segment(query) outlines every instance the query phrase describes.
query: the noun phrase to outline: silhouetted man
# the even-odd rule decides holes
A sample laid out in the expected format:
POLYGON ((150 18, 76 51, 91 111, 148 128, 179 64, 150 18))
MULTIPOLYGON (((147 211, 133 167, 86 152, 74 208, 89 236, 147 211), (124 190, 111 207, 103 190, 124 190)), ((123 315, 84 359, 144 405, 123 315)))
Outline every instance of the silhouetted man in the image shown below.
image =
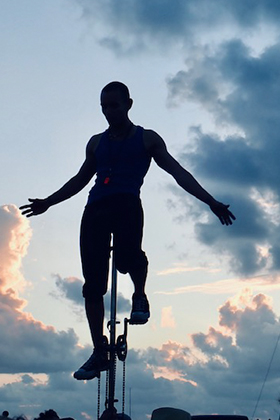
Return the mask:
POLYGON ((86 158, 78 173, 56 192, 44 199, 29 199, 30 203, 21 207, 27 217, 43 213, 50 207, 67 199, 81 191, 96 173, 95 183, 89 194, 88 201, 82 217, 80 243, 82 267, 85 283, 82 290, 85 300, 85 307, 94 346, 94 350, 88 361, 73 374, 76 379, 92 379, 101 371, 108 369, 108 357, 106 347, 106 340, 103 334, 104 306, 103 297, 107 290, 109 258, 111 234, 114 235, 116 266, 121 273, 129 273, 134 285, 135 290, 132 297, 131 324, 145 324, 150 316, 149 305, 145 292, 148 261, 142 248, 143 214, 140 198, 140 189, 153 157, 158 166, 173 176, 177 183, 186 191, 208 205, 212 211, 224 225, 231 225, 235 217, 229 210, 229 205, 225 205, 217 201, 205 190, 200 185, 191 174, 182 167, 168 152, 164 141, 156 132, 134 125, 127 115, 133 103, 126 85, 119 82, 111 82, 101 90, 101 109, 110 127, 104 132, 93 136, 89 141, 86 148, 86 158))

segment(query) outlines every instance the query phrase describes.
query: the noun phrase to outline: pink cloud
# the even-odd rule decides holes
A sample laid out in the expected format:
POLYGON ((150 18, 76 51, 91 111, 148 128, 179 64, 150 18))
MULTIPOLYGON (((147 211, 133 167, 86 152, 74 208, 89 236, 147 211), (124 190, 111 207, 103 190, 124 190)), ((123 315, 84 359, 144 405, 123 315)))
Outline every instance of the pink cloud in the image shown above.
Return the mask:
POLYGON ((174 328, 176 327, 176 323, 172 310, 172 306, 167 306, 169 307, 163 307, 161 313, 161 327, 164 328, 174 328))
POLYGON ((22 260, 26 254, 32 233, 29 222, 14 205, 5 205, 0 207, 0 334, 1 338, 0 345, 0 373, 12 373, 27 372, 40 373, 57 372, 62 370, 69 371, 76 365, 77 354, 82 350, 78 348, 78 341, 75 332, 71 329, 67 332, 55 330, 52 326, 48 326, 37 320, 29 313, 24 312, 25 300, 21 299, 19 295, 27 283, 21 271, 22 265, 22 260), (60 354, 65 354, 62 360, 60 354))
POLYGON ((25 217, 23 217, 18 209, 15 205, 9 204, 11 205, 5 205, 0 207, 0 233, 1 231, 0 240, 0 288, 1 292, 6 292, 10 289, 15 294, 23 289, 26 284, 26 282, 20 270, 22 265, 22 258, 26 255, 29 243, 32 235, 32 231, 30 227, 29 222, 25 217))

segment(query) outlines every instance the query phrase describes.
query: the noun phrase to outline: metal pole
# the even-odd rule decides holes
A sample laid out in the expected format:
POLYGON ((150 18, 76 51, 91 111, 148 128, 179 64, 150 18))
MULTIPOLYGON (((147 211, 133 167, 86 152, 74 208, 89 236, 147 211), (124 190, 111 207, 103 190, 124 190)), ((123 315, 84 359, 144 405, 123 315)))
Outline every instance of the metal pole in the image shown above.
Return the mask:
POLYGON ((111 248, 112 254, 112 274, 111 297, 111 307, 110 330, 110 355, 109 378, 108 403, 108 410, 114 409, 115 395, 115 381, 116 359, 116 318, 117 296, 117 272, 115 263, 114 240, 111 248))

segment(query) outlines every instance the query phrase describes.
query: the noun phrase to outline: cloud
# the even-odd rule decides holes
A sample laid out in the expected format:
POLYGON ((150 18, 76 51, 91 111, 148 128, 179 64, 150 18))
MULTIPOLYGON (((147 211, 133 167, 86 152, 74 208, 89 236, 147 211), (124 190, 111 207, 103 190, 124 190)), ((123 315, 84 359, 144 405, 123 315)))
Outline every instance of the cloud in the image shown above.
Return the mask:
MULTIPOLYGON (((208 334, 199 333, 192 336, 193 342, 196 348, 202 352, 207 359, 206 364, 215 366, 217 377, 224 371, 228 379, 234 387, 237 387, 241 377, 246 381, 248 386, 251 382, 255 393, 265 377, 279 334, 279 321, 272 309, 270 300, 264 295, 260 294, 253 297, 247 294, 238 296, 238 299, 229 299, 220 309, 220 319, 219 324, 226 330, 218 330, 212 327, 209 330, 208 334)), ((279 362, 279 355, 276 355, 269 373, 270 381, 269 387, 271 387, 277 375, 275 368, 279 362)), ((213 383, 216 381, 213 376, 213 383)))
MULTIPOLYGON (((221 201, 232 203, 232 211, 237 215, 237 221, 231 229, 221 229, 215 219, 209 219, 208 223, 197 221, 195 228, 197 238, 216 252, 231 255, 231 270, 239 274, 249 275, 266 270, 277 270, 279 266, 279 248, 278 244, 279 234, 279 183, 280 171, 277 158, 279 151, 278 133, 280 128, 278 115, 280 111, 279 98, 280 74, 279 67, 280 57, 278 44, 268 47, 257 57, 252 55, 252 51, 239 40, 235 39, 221 44, 214 53, 209 51, 204 56, 187 60, 187 70, 178 72, 174 77, 169 78, 168 83, 170 99, 181 102, 187 100, 196 101, 215 118, 218 132, 220 123, 229 130, 231 134, 204 133, 200 127, 194 127, 192 131, 193 139, 193 147, 185 146, 179 158, 185 167, 191 167, 193 172, 200 179, 206 180, 219 190, 221 201), (265 256, 259 251, 264 246, 269 250, 265 256)), ((199 212, 197 206, 189 207, 188 202, 181 200, 181 204, 185 209, 186 214, 196 217, 199 212)), ((184 195, 173 188, 174 193, 181 198, 184 195)))
MULTIPOLYGON (((83 281, 75 277, 62 278, 58 275, 55 275, 55 283, 61 295, 73 303, 80 306, 80 305, 84 306, 84 299, 82 295, 82 291, 83 281)), ((118 313, 126 313, 131 310, 131 301, 123 296, 121 292, 118 293, 117 301, 118 313)), ((107 314, 107 316, 110 312, 111 298, 111 294, 109 290, 104 299, 104 303, 107 314)))
POLYGON ((69 371, 75 365, 77 356, 81 351, 78 347, 78 340, 73 330, 58 332, 53 328, 35 320, 32 315, 23 311, 26 302, 18 296, 27 284, 21 272, 22 259, 26 254, 32 232, 28 222, 14 205, 0 206, 0 245, 1 249, 0 258, 1 265, 0 272, 0 333, 1 337, 0 348, 0 373, 7 373, 30 372, 36 373, 47 372, 69 371), (58 356, 65 353, 63 359, 58 356))
POLYGON ((161 292, 155 292, 159 294, 170 295, 183 294, 196 293, 200 293, 213 295, 222 294, 234 294, 239 293, 241 289, 243 294, 245 290, 256 293, 257 292, 271 292, 280 289, 279 275, 266 275, 248 278, 246 276, 244 279, 240 278, 236 279, 237 278, 230 279, 192 285, 185 286, 173 289, 175 290, 161 292))
MULTIPOLYGON (((184 409, 194 414, 200 411, 211 412, 231 412, 250 415, 263 381, 272 352, 276 345, 279 333, 279 321, 272 309, 272 301, 263 294, 252 296, 248 290, 226 301, 219 309, 219 322, 218 327, 209 326, 208 333, 199 332, 192 335, 190 344, 172 342, 164 343, 160 349, 150 348, 143 350, 129 349, 126 366, 126 389, 131 389, 133 418, 141 418, 151 414, 155 408, 170 405, 184 409)), ((95 417, 97 402, 91 396, 97 394, 97 380, 89 383, 73 381, 71 371, 88 357, 89 349, 79 347, 74 331, 60 332, 37 321, 20 309, 14 294, 11 290, 0 295, 0 330, 1 334, 0 353, 0 371, 17 374, 15 378, 0 387, 0 398, 11 413, 24 414, 34 417, 44 410, 52 407, 62 416, 71 416, 78 419, 95 417), (40 377, 41 371, 45 375, 40 377)), ((276 367, 280 363, 279 355, 275 353, 267 380, 258 416, 262 417, 272 408, 271 395, 275 395, 275 403, 277 405, 275 391, 280 385, 276 367)), ((79 303, 76 297, 76 286, 80 286, 80 280, 74 278, 64 279, 57 277, 58 285, 63 293, 70 300, 79 303)), ((166 321, 163 326, 173 327, 172 308, 168 307, 162 312, 166 321)), ((118 364, 116 397, 121 399, 122 387, 121 365, 118 364)), ((105 401, 105 375, 102 375, 101 401, 105 401)))
MULTIPOLYGON (((196 333, 191 336, 192 346, 174 342, 168 342, 159 349, 149 348, 141 353, 141 360, 145 361, 149 369, 153 372, 155 380, 154 386, 163 386, 164 390, 162 395, 166 395, 165 406, 172 401, 174 406, 187 410, 193 414, 202 412, 213 413, 227 412, 246 415, 250 417, 253 411, 267 372, 267 379, 256 414, 257 418, 269 414, 271 405, 277 407, 277 391, 279 384, 278 371, 277 367, 280 361, 278 352, 271 358, 278 341, 279 331, 279 321, 272 308, 270 299, 262 294, 253 296, 249 292, 234 297, 225 302, 219 309, 219 324, 218 328, 210 327, 207 333, 196 333), (158 378, 162 378, 162 382, 157 382, 158 378)), ((159 406, 157 397, 153 396, 155 401, 159 406)))
POLYGON ((186 272, 205 271, 211 273, 217 272, 221 270, 220 269, 211 267, 198 267, 200 266, 195 267, 191 267, 184 263, 180 264, 175 263, 177 264, 173 264, 173 267, 162 270, 156 273, 158 274, 156 275, 163 276, 171 274, 180 274, 186 272))
POLYGON ((169 307, 164 307, 162 308, 161 317, 161 328, 174 328, 176 327, 176 323, 172 310, 172 306, 167 306, 169 307))
MULTIPOLYGON (((277 207, 270 215, 256 197, 256 193, 266 198, 270 195, 275 205, 279 206, 279 166, 277 158, 279 154, 279 73, 279 33, 278 20, 280 12, 279 4, 276 0, 253 2, 218 0, 210 3, 206 0, 193 0, 186 2, 180 0, 159 2, 121 0, 116 8, 114 0, 106 0, 101 7, 97 1, 75 0, 82 10, 83 17, 89 21, 92 29, 102 45, 111 49, 119 55, 149 50, 166 51, 169 46, 175 47, 184 45, 185 57, 185 67, 166 80, 169 94, 169 104, 181 104, 185 101, 194 102, 206 111, 216 125, 214 133, 199 127, 191 127, 192 141, 182 150, 179 159, 185 167, 190 168, 198 179, 206 180, 216 198, 230 203, 237 216, 237 221, 232 229, 221 229, 216 220, 212 222, 198 221, 195 229, 197 238, 218 254, 227 256, 230 260, 230 269, 240 275, 251 275, 269 270, 276 270, 280 268, 279 226, 276 222, 277 207), (265 246, 269 249, 268 255, 262 255, 259 250, 265 246), (264 34, 261 47, 259 46, 260 32, 264 34)), ((203 211, 195 204, 190 209, 189 200, 184 200, 185 211, 176 218, 183 220, 186 214, 196 216, 203 211)))
POLYGON ((183 75, 179 73, 168 81, 170 96, 176 97, 180 96, 181 100, 194 99, 211 111, 217 119, 241 129, 245 135, 241 136, 231 135, 222 140, 218 135, 204 134, 198 128, 195 134, 196 150, 191 155, 186 151, 186 155, 182 154, 182 159, 188 155, 194 169, 198 171, 202 176, 209 176, 213 179, 218 180, 222 172, 224 181, 240 188, 256 187, 273 189, 278 195, 279 186, 276 180, 279 175, 279 166, 276 162, 275 153, 278 149, 278 139, 279 121, 278 117, 280 107, 278 102, 280 73, 278 64, 280 60, 279 45, 276 44, 268 48, 258 57, 252 57, 250 50, 239 39, 223 43, 216 53, 204 56, 201 62, 193 62, 188 64, 192 67, 183 75), (207 89, 197 90, 197 79, 202 79, 206 84, 209 79, 215 94, 210 97, 207 89), (223 83, 232 86, 230 91, 223 99, 223 83), (271 165, 267 171, 263 162, 269 160, 271 165), (174 83, 178 91, 174 90, 174 83))
POLYGON ((0 286, 2 291, 7 291, 8 289, 12 289, 14 293, 19 291, 27 284, 20 270, 22 263, 22 259, 26 254, 29 243, 32 233, 28 220, 22 217, 18 209, 13 205, 5 205, 0 207, 0 233, 1 231, 0 240, 0 286))
POLYGON ((0 373, 13 373, 24 372, 43 373, 74 370, 77 358, 77 337, 72 329, 67 332, 57 332, 53 327, 47 327, 43 324, 33 319, 31 315, 26 314, 16 310, 11 309, 13 304, 13 298, 11 298, 11 305, 7 297, 3 303, 2 295, 0 298, 1 318, 0 330, 1 336, 0 352, 1 356, 0 367, 0 373), (64 354, 63 358, 60 357, 64 354))
POLYGON ((253 296, 248 293, 239 295, 226 301, 219 309, 220 316, 218 328, 210 327, 207 333, 196 333, 191 336, 193 346, 187 347, 177 343, 169 343, 160 350, 149 349, 146 354, 147 360, 154 371, 160 373, 162 367, 167 367, 171 375, 176 371, 181 382, 181 388, 188 392, 188 409, 192 414, 200 412, 220 412, 224 411, 251 415, 263 384, 265 376, 268 373, 257 416, 261 416, 260 412, 271 403, 271 398, 275 398, 275 408, 277 395, 278 380, 277 367, 280 361, 279 352, 274 352, 279 339, 279 320, 273 311, 270 299, 262 294, 253 296), (183 378, 189 382, 184 383, 183 378))
POLYGON ((82 290, 83 282, 79 279, 75 277, 62 278, 58 274, 54 276, 55 278, 55 283, 59 291, 61 292, 62 296, 76 304, 81 305, 85 302, 82 296, 82 290))
MULTIPOLYGON (((222 44, 200 48, 200 37, 204 37, 204 44, 209 41, 232 25, 239 25, 240 31, 253 28, 247 35, 247 39, 264 24, 279 23, 279 2, 270 0, 229 2, 218 0, 209 4, 209 0, 191 1, 119 1, 117 5, 113 0, 98 1, 78 0, 94 30, 100 30, 99 43, 119 54, 129 54, 150 49, 164 51, 170 46, 196 44, 196 56, 189 54, 185 67, 168 80, 171 99, 180 105, 184 101, 195 101, 211 115, 220 128, 214 134, 201 127, 193 127, 193 144, 182 152, 182 162, 195 170, 195 174, 215 186, 221 195, 221 199, 229 200, 238 219, 233 228, 225 229, 209 219, 209 227, 204 222, 206 217, 200 205, 187 206, 176 191, 176 207, 184 220, 187 214, 197 217, 196 230, 197 238, 220 255, 230 256, 233 271, 243 274, 265 271, 272 273, 280 267, 279 226, 277 219, 279 196, 278 134, 279 130, 279 56, 277 43, 257 55, 248 48, 248 43, 235 39, 222 44)), ((268 298, 262 294, 253 297, 247 292, 225 302, 219 309, 219 322, 216 327, 209 326, 209 331, 193 333, 191 344, 171 342, 166 343, 159 349, 149 348, 143 351, 130 348, 127 360, 127 389, 131 389, 133 418, 143 418, 159 406, 170 405, 184 409, 194 414, 199 412, 227 412, 251 415, 269 365, 279 334, 279 321, 268 298)), ((0 386, 0 400, 5 401, 10 412, 24 412, 33 417, 46 408, 54 408, 63 416, 72 416, 78 419, 89 416, 95 418, 96 402, 91 397, 97 393, 97 382, 83 383, 72 380, 71 370, 88 358, 88 349, 80 349, 74 331, 59 332, 37 321, 22 310, 24 302, 18 295, 26 283, 20 271, 20 264, 28 245, 28 228, 22 226, 23 235, 15 228, 17 246, 10 249, 11 231, 5 227, 23 223, 14 207, 5 207, 0 216, 0 227, 6 235, 0 235, 1 251, 5 258, 1 259, 1 284, 0 327, 1 334, 0 357, 3 371, 18 372, 26 371, 21 380, 0 386), (42 383, 29 372, 47 372, 47 379, 42 383)), ((264 389, 257 417, 270 418, 274 408, 279 411, 277 400, 279 385, 278 367, 280 360, 276 352, 264 389)), ((57 288, 64 297, 80 306, 82 299, 77 296, 80 279, 62 279, 57 288)), ((122 390, 121 375, 118 375, 117 394, 119 398, 122 390)))
POLYGON ((134 54, 151 49, 163 52, 169 47, 176 45, 184 45, 197 44, 201 39, 202 33, 207 40, 217 37, 217 30, 233 31, 239 33, 245 29, 250 29, 252 37, 253 28, 258 32, 263 23, 277 28, 280 12, 279 3, 274 0, 269 1, 263 0, 256 2, 252 0, 245 2, 238 0, 229 3, 225 0, 217 0, 209 2, 208 0, 191 0, 187 2, 180 0, 151 1, 146 0, 139 1, 119 0, 117 7, 113 0, 103 0, 102 5, 96 0, 74 0, 81 8, 83 18, 89 22, 91 31, 95 33, 101 45, 120 55, 134 54))

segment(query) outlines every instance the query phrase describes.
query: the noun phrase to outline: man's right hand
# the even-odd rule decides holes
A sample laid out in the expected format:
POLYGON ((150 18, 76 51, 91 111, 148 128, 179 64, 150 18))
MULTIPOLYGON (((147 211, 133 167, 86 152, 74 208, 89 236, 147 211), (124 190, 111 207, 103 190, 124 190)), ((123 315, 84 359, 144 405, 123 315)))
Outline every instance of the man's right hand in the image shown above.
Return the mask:
POLYGON ((20 210, 22 210, 22 215, 26 215, 26 217, 29 217, 41 214, 48 210, 50 206, 47 201, 47 199, 33 199, 29 198, 30 203, 19 207, 20 210))

